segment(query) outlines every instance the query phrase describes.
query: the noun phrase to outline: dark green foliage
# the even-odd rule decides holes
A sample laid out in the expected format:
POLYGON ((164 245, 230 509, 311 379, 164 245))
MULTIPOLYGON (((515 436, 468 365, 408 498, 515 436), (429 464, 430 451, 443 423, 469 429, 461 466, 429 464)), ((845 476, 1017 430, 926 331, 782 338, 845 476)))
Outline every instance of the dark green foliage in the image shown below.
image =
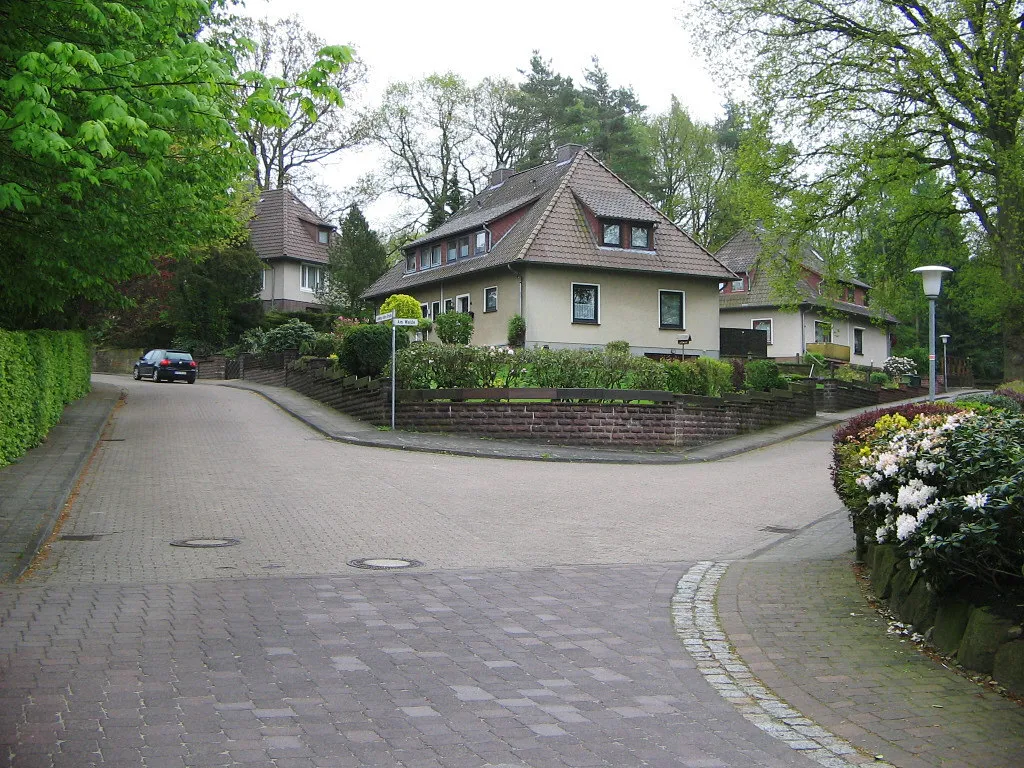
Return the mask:
MULTIPOLYGON (((390 362, 392 329, 386 324, 367 325, 356 326, 344 336, 339 354, 339 365, 354 375, 362 377, 368 376, 378 377, 390 362)), ((403 332, 396 332, 396 349, 401 350, 409 345, 408 335, 403 332)))
POLYGON ((11 332, 0 330, 0 467, 10 463, 43 440, 51 427, 59 421, 65 405, 88 393, 91 362, 89 347, 82 333, 49 331, 11 332))
POLYGON ((361 298, 361 294, 388 269, 387 252, 377 233, 370 229, 365 217, 357 206, 352 206, 342 223, 339 234, 330 247, 328 268, 329 278, 324 299, 347 315, 371 320, 374 313, 374 304, 361 298))
POLYGON ((780 375, 778 367, 772 360, 754 360, 746 363, 744 383, 745 388, 752 391, 768 391, 772 389, 783 389, 788 386, 786 380, 780 375))
POLYGON ((465 345, 469 344, 473 333, 473 319, 468 313, 454 312, 445 312, 434 319, 435 330, 442 344, 465 345))
POLYGON ((887 385, 891 381, 885 372, 876 371, 869 374, 869 383, 882 386, 887 385))
POLYGON ((292 320, 299 320, 313 327, 317 332, 328 333, 332 331, 337 318, 332 313, 307 311, 292 311, 286 312, 274 310, 266 312, 259 326, 265 329, 271 329, 284 324, 292 320))
POLYGON ((521 347, 525 344, 526 334, 526 323, 524 318, 519 314, 514 314, 509 319, 507 329, 507 338, 509 346, 514 347, 521 347))
POLYGON ((209 249, 194 261, 180 262, 174 270, 173 285, 169 297, 169 321, 175 329, 174 346, 191 351, 194 355, 205 356, 236 340, 246 330, 258 325, 263 313, 261 302, 257 296, 263 265, 247 242, 231 246, 209 249))
POLYGON ((315 341, 317 337, 316 332, 313 327, 297 319, 293 319, 268 331, 263 338, 259 353, 277 353, 289 350, 299 350, 304 343, 310 343, 315 341))
POLYGON ((302 341, 299 348, 300 354, 317 358, 325 358, 339 353, 341 337, 331 334, 317 333, 313 339, 302 341))
POLYGON ((1022 401, 1000 394, 991 394, 983 395, 970 395, 956 401, 960 405, 966 407, 977 406, 986 406, 995 409, 1019 415, 1022 411, 1022 401))

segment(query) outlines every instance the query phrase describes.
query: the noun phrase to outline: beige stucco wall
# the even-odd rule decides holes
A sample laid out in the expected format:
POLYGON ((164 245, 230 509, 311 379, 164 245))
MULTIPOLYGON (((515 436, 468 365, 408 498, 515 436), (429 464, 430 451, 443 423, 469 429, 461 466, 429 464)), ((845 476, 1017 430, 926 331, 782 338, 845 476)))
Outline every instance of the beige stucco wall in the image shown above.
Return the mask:
POLYGON ((719 355, 719 303, 717 281, 616 271, 586 270, 527 265, 524 271, 524 299, 528 346, 573 347, 601 346, 612 340, 628 340, 635 355, 647 352, 677 353, 682 349, 676 338, 683 333, 691 334, 691 342, 684 347, 687 354, 719 355), (599 286, 599 324, 573 324, 572 319, 572 283, 595 284, 599 286), (660 329, 659 324, 659 290, 683 291, 685 295, 685 329, 660 329))
POLYGON ((320 305, 316 295, 311 291, 301 289, 301 266, 299 262, 293 261, 276 260, 271 263, 265 263, 265 287, 259 294, 261 299, 266 302, 273 300, 283 300, 314 305, 320 305))
MULTIPOLYGON (((477 346, 502 345, 507 344, 507 328, 509 317, 519 312, 519 282, 517 276, 506 268, 473 274, 440 283, 407 290, 407 294, 413 296, 421 303, 429 304, 435 301, 441 302, 441 311, 444 312, 444 300, 468 294, 470 298, 470 310, 474 316, 474 331, 471 343, 477 346), (497 312, 484 312, 484 288, 497 287, 497 312)), ((428 340, 437 341, 436 333, 432 332, 427 336, 428 340)))
POLYGON ((754 319, 772 318, 773 322, 773 339, 768 348, 768 356, 775 358, 791 358, 804 352, 807 344, 815 341, 815 321, 832 322, 832 342, 851 347, 851 363, 880 367, 888 354, 888 330, 870 322, 868 318, 856 318, 845 316, 839 319, 829 318, 813 310, 786 312, 775 309, 722 310, 720 319, 721 327, 750 329, 754 319), (864 349, 862 355, 853 355, 853 328, 862 328, 864 332, 864 349), (801 323, 804 332, 801 336, 801 323))

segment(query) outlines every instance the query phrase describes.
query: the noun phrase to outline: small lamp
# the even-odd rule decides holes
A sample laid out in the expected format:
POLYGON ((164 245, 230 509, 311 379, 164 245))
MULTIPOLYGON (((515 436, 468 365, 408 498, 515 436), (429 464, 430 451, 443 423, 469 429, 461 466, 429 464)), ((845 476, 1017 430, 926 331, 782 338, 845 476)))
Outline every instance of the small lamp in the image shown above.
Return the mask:
POLYGON ((922 275, 924 292, 929 302, 929 400, 934 401, 935 397, 935 303, 940 294, 943 277, 945 273, 952 273, 952 269, 944 266, 930 265, 916 268, 911 271, 922 275))

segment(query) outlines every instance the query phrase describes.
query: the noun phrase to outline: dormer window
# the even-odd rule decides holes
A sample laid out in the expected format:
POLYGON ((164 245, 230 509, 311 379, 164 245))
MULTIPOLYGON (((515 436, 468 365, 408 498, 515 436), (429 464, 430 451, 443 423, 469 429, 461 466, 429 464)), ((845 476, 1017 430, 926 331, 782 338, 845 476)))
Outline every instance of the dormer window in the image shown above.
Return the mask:
POLYGON ((735 280, 731 281, 731 292, 743 292, 745 289, 745 278, 741 277, 735 280))
POLYGON ((447 242, 447 262, 450 263, 456 261, 458 257, 457 242, 453 240, 447 242))
POLYGON ((458 258, 467 258, 469 255, 469 237, 463 237, 458 239, 458 258))
POLYGON ((406 272, 416 272, 416 257, 415 253, 407 254, 406 272))
POLYGON ((318 242, 321 244, 329 244, 329 230, 322 228, 318 229, 318 242))
POLYGON ((487 234, 484 230, 480 232, 476 233, 474 255, 480 255, 487 252, 487 234))
POLYGON ((436 267, 440 266, 441 262, 441 253, 442 249, 440 245, 435 245, 430 250, 430 267, 436 267))
POLYGON ((652 250, 652 240, 653 228, 650 224, 619 220, 602 220, 600 224, 601 228, 601 242, 603 246, 608 247, 647 250, 652 250))
POLYGON ((603 223, 602 228, 603 234, 602 243, 607 246, 616 247, 621 247, 621 229, 619 223, 603 223))

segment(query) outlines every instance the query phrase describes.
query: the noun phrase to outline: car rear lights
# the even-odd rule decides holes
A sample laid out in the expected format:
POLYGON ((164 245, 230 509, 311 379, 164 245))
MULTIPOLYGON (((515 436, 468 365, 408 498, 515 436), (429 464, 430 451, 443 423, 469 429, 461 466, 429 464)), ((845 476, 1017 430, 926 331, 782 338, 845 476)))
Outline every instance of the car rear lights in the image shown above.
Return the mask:
POLYGON ((189 362, 189 366, 192 368, 196 368, 197 366, 197 364, 194 360, 189 362))
POLYGON ((164 359, 159 363, 160 367, 167 367, 171 365, 171 361, 168 359, 164 359))

